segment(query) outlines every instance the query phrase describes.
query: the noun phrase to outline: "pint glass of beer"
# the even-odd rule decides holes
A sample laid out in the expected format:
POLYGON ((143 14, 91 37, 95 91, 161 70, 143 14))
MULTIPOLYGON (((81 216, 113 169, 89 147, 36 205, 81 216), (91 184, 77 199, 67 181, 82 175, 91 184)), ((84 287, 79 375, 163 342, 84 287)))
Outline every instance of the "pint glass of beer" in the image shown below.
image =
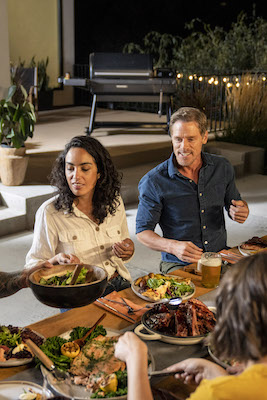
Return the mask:
POLYGON ((222 262, 221 255, 217 253, 211 252, 206 252, 201 255, 202 276, 202 285, 207 288, 215 288, 218 286, 220 278, 221 266, 222 262))

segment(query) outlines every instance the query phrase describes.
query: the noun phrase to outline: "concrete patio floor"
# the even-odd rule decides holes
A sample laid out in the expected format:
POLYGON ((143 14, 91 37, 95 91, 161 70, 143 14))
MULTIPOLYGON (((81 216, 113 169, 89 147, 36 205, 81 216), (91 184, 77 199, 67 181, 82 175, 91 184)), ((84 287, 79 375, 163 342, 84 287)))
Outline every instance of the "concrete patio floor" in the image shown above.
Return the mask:
MULTIPOLYGON (((161 157, 167 158, 171 148, 170 138, 164 131, 146 130, 123 131, 111 130, 96 130, 92 136, 100 140, 109 150, 112 156, 116 158, 117 162, 121 162, 120 169, 130 183, 128 190, 136 193, 138 181, 143 174, 161 161, 161 157), (154 160, 149 160, 149 156, 155 148, 159 150, 154 160)), ((27 143, 27 152, 38 160, 43 157, 43 163, 50 162, 73 136, 84 133, 84 127, 88 125, 89 109, 85 106, 63 111, 57 110, 40 114, 34 137, 31 142, 27 143)), ((241 225, 234 222, 226 216, 226 224, 228 235, 228 246, 234 246, 253 236, 262 236, 267 234, 267 176, 261 175, 250 175, 237 179, 237 185, 243 198, 249 202, 250 214, 245 224, 241 225)), ((55 314, 58 310, 41 304, 33 295, 30 289, 24 289, 14 295, 0 300, 0 307, 1 313, 0 324, 9 324, 24 326, 55 314)), ((33 234, 31 230, 18 233, 0 238, 0 251, 1 257, 0 270, 10 272, 23 268, 26 254, 31 246, 33 234)), ((135 255, 128 265, 130 271, 133 278, 148 272, 158 271, 160 253, 150 250, 139 243, 135 237, 135 219, 137 207, 137 203, 131 204, 130 197, 126 205, 127 219, 131 238, 135 243, 136 248, 135 255)), ((152 114, 146 115, 135 113, 116 111, 109 113, 100 110, 101 118, 142 118, 146 121, 148 117, 154 119, 159 117, 152 114)))

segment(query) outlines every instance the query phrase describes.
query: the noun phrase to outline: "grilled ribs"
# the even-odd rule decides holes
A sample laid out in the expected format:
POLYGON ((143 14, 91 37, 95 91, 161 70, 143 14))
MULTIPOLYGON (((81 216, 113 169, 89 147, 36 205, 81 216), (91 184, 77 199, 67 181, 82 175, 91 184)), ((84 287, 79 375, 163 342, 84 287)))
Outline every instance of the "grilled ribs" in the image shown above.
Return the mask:
POLYGON ((182 337, 204 335, 213 330, 216 320, 212 312, 200 301, 196 299, 191 299, 184 303, 180 304, 175 311, 171 310, 165 305, 158 306, 154 307, 153 312, 146 320, 148 327, 159 332, 178 337, 182 337))

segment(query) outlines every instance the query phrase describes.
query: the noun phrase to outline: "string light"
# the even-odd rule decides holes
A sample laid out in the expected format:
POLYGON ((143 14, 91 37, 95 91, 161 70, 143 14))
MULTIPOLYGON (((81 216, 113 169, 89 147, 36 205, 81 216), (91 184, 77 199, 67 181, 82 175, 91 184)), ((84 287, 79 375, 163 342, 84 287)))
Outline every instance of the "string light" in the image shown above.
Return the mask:
POLYGON ((264 75, 262 78, 263 81, 266 81, 266 77, 264 75))
POLYGON ((249 82, 247 82, 246 85, 249 86, 249 82))
POLYGON ((200 82, 203 81, 203 77, 201 75, 198 79, 200 82))
POLYGON ((191 74, 188 78, 189 80, 193 80, 193 76, 191 74))
POLYGON ((232 86, 232 85, 229 81, 226 86, 228 87, 228 88, 232 86))
POLYGON ((182 76, 182 74, 180 73, 179 74, 178 72, 177 77, 179 80, 182 76))
POLYGON ((217 80, 215 80, 214 83, 214 85, 218 85, 219 81, 217 80))
POLYGON ((238 81, 236 84, 236 87, 239 87, 240 85, 240 83, 238 81))
POLYGON ((225 76, 223 79, 223 82, 227 82, 227 78, 225 76))
POLYGON ((239 80, 239 78, 235 78, 236 82, 240 81, 239 80))

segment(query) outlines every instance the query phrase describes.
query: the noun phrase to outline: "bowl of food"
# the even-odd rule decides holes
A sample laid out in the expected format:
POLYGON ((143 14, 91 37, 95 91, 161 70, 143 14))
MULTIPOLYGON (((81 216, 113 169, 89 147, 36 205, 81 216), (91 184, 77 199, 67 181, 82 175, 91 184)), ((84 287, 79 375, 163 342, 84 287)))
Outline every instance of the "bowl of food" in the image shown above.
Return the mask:
POLYGON ((164 304, 158 304, 148 311, 142 316, 142 323, 135 328, 135 333, 143 339, 146 340, 160 340, 167 343, 181 345, 190 345, 200 343, 214 328, 216 321, 214 313, 203 303, 197 299, 191 299, 186 302, 179 305, 176 310, 170 309, 164 304))
POLYGON ((32 273, 29 278, 31 288, 36 298, 42 303, 55 308, 74 308, 87 305, 93 302, 104 293, 107 283, 108 278, 107 273, 104 269, 98 266, 93 266, 84 264, 76 280, 75 284, 70 284, 77 264, 54 265, 53 269, 47 269, 41 268, 32 273))

